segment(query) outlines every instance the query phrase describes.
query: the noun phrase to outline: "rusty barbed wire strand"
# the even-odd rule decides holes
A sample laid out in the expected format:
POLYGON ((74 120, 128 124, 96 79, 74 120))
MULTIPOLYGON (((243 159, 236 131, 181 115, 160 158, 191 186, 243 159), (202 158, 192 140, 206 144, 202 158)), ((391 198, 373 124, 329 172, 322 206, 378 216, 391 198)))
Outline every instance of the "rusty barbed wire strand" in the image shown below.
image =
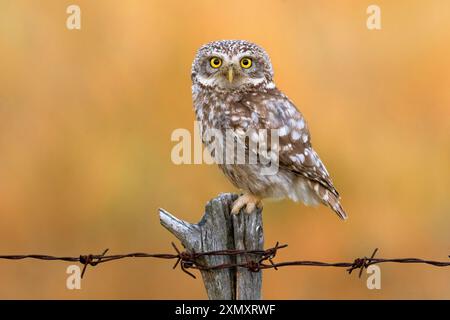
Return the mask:
POLYGON ((374 250, 370 257, 357 258, 352 262, 328 262, 301 260, 297 261, 275 262, 273 261, 279 249, 287 248, 287 244, 280 245, 278 241, 274 247, 264 250, 222 250, 203 252, 196 252, 180 251, 176 245, 172 242, 175 253, 162 253, 164 254, 142 253, 138 252, 134 253, 111 255, 106 255, 109 249, 104 250, 102 254, 95 255, 91 254, 87 255, 81 255, 77 257, 41 255, 37 254, 19 255, 0 255, 0 259, 9 260, 16 260, 31 259, 51 261, 77 262, 83 265, 81 276, 82 278, 85 274, 87 266, 96 266, 103 263, 129 258, 153 258, 170 260, 177 259, 172 269, 176 269, 178 265, 182 271, 195 279, 197 277, 187 269, 194 269, 202 271, 235 268, 245 268, 253 272, 257 272, 267 269, 273 269, 277 270, 281 267, 292 266, 331 267, 345 268, 350 275, 354 270, 359 270, 359 278, 362 274, 362 271, 371 265, 385 263, 414 264, 424 264, 439 267, 450 267, 450 261, 437 261, 414 258, 375 258, 378 248, 374 250), (238 255, 254 255, 256 257, 245 262, 239 263, 227 263, 210 266, 201 261, 201 257, 212 256, 228 256, 232 257, 238 255))

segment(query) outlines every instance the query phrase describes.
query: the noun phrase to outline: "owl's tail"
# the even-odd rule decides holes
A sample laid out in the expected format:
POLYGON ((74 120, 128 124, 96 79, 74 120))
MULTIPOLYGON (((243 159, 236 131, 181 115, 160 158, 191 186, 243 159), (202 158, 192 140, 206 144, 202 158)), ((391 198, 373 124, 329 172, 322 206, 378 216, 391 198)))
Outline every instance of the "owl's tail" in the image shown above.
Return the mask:
POLYGON ((340 204, 338 192, 334 188, 333 186, 326 187, 318 183, 314 183, 311 181, 309 181, 309 186, 313 189, 317 199, 325 205, 331 208, 342 220, 346 220, 348 217, 341 204, 340 204))
POLYGON ((348 216, 339 201, 340 198, 338 193, 331 184, 327 186, 325 186, 315 181, 308 180, 301 178, 298 181, 298 187, 294 189, 298 191, 292 196, 289 197, 295 201, 302 201, 306 205, 313 205, 313 206, 321 204, 321 203, 331 208, 342 220, 346 220, 348 216))
POLYGON ((324 203, 332 209, 342 220, 346 220, 348 217, 348 216, 340 203, 339 199, 333 194, 329 192, 328 194, 328 198, 327 199, 323 199, 324 203))

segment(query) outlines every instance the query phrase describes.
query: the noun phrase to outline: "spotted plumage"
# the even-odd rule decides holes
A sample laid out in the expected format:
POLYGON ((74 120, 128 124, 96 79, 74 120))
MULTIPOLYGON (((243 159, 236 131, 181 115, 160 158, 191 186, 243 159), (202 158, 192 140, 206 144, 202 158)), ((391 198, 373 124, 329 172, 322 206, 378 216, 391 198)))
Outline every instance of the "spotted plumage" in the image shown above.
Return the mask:
MULTIPOLYGON (((192 66, 192 91, 196 118, 200 124, 202 133, 212 129, 222 132, 233 132, 233 140, 244 147, 247 157, 254 155, 259 159, 275 161, 279 167, 274 174, 263 174, 263 170, 268 166, 261 163, 247 163, 231 162, 219 163, 219 167, 235 186, 243 190, 245 194, 238 199, 232 209, 235 214, 246 205, 248 212, 253 210, 263 198, 288 198, 310 205, 324 204, 330 207, 343 219, 348 218, 339 201, 339 196, 324 165, 312 147, 310 133, 305 119, 288 97, 277 89, 273 81, 273 71, 269 56, 262 48, 250 42, 237 40, 224 40, 206 44, 199 49, 192 66), (275 132, 279 139, 273 144, 269 144, 270 132, 275 132), (263 140, 258 132, 263 128, 269 135, 263 140), (261 152, 260 145, 266 146, 266 152, 261 152)), ((225 154, 232 152, 224 137, 220 144, 225 154)), ((204 138, 204 142, 211 148, 213 140, 204 138)), ((233 153, 234 160, 238 157, 233 153)))

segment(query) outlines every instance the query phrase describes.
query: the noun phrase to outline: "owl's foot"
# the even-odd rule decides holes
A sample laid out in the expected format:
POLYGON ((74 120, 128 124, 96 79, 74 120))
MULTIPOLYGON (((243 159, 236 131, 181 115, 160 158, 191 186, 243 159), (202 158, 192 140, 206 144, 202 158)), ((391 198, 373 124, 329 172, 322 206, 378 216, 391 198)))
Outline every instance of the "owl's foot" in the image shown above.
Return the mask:
POLYGON ((238 214, 243 207, 247 207, 246 208, 245 212, 248 214, 252 213, 256 208, 261 208, 262 204, 261 199, 256 196, 249 194, 244 194, 240 196, 239 197, 233 204, 231 212, 233 214, 238 214))

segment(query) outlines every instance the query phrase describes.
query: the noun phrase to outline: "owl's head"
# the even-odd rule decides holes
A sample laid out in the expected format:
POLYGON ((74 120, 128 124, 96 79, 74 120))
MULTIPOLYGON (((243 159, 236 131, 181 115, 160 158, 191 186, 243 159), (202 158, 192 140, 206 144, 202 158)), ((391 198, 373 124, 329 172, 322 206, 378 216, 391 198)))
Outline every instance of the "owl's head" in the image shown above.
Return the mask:
POLYGON ((192 80, 194 84, 200 84, 207 87, 212 87, 232 91, 252 87, 258 87, 269 88, 274 86, 272 81, 273 75, 272 66, 268 54, 258 45, 242 40, 223 40, 208 43, 202 46, 198 51, 192 65, 192 80))

